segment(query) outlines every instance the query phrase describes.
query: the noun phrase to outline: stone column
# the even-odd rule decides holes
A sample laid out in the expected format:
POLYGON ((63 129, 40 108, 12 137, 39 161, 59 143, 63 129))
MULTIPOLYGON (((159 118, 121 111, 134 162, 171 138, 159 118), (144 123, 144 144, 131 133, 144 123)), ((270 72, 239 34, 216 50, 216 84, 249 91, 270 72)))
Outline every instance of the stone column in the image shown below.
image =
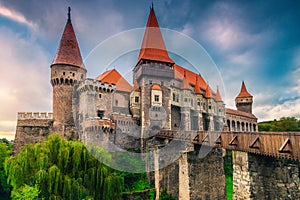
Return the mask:
POLYGON ((232 160, 233 168, 233 199, 236 200, 246 200, 250 199, 250 176, 248 164, 248 153, 244 152, 234 151, 233 149, 232 153, 232 157, 233 161, 232 160))
POLYGON ((183 153, 179 160, 179 200, 190 200, 190 196, 189 179, 189 172, 188 168, 187 153, 183 153))

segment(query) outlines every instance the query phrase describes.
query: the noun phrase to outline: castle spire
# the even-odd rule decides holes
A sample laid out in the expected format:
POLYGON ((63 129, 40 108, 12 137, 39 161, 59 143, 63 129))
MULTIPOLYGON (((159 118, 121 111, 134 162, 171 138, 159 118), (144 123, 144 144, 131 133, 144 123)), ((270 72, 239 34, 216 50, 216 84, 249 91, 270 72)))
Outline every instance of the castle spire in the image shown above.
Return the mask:
POLYGON ((201 94, 200 85, 198 79, 198 75, 196 75, 196 82, 194 88, 194 93, 197 94, 201 94))
POLYGON ((247 90, 244 82, 245 81, 242 81, 242 84, 240 92, 236 98, 253 97, 252 96, 247 90))
POLYGON ((191 89, 189 87, 189 83, 186 77, 186 73, 184 70, 184 77, 182 81, 181 89, 191 89))
POLYGON ((159 26, 154 10, 153 5, 150 8, 150 12, 147 23, 142 44, 140 51, 139 57, 138 58, 138 62, 142 59, 147 60, 151 60, 170 63, 174 63, 174 61, 169 57, 159 26))
POLYGON ((213 98, 211 89, 209 85, 207 83, 207 87, 205 93, 205 98, 213 98))
POLYGON ((217 87, 216 98, 214 99, 218 102, 221 102, 222 100, 219 90, 219 87, 217 87))
POLYGON ((83 62, 80 51, 79 47, 73 27, 71 21, 71 13, 70 15, 71 9, 72 8, 68 7, 68 17, 66 25, 63 33, 56 55, 52 63, 51 67, 54 65, 59 65, 59 64, 76 66, 78 67, 85 68, 83 62))

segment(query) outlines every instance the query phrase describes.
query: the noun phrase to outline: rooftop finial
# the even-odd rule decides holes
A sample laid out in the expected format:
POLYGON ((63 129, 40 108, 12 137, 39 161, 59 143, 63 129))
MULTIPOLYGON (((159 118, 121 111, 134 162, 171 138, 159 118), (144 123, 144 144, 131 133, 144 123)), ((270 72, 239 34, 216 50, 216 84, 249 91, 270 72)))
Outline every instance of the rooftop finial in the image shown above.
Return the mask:
POLYGON ((152 1, 150 8, 150 10, 153 10, 154 8, 153 2, 152 1))
POLYGON ((68 7, 68 21, 72 20, 71 19, 71 12, 70 14, 71 10, 71 7, 68 7))

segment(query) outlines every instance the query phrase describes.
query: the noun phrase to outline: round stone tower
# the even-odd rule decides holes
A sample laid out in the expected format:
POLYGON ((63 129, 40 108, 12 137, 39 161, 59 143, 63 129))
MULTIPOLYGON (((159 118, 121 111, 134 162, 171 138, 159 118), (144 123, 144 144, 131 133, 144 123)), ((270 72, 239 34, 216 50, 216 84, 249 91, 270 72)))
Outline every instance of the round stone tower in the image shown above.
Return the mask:
POLYGON ((249 113, 252 113, 252 109, 253 97, 247 90, 244 82, 243 80, 241 90, 239 94, 236 98, 235 101, 237 110, 249 113))
POLYGON ((72 135, 76 132, 73 118, 72 107, 72 96, 74 84, 79 81, 82 81, 86 79, 86 70, 83 63, 80 51, 74 30, 71 22, 70 11, 70 6, 68 12, 68 18, 61 40, 55 57, 50 67, 51 69, 51 82, 53 89, 53 115, 54 123, 53 125, 54 131, 60 132, 63 136, 70 137, 75 137, 72 135))

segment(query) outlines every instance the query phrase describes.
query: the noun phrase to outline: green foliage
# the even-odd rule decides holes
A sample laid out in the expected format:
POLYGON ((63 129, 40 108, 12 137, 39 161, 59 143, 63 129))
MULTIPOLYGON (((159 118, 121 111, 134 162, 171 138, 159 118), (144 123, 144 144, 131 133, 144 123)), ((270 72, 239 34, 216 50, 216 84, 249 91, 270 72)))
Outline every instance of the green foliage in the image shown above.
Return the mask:
POLYGON ((14 190, 12 193, 12 199, 17 200, 37 200, 39 195, 39 190, 37 185, 33 186, 32 187, 25 184, 25 185, 21 187, 17 190, 14 190))
POLYGON ((166 190, 163 190, 161 194, 160 193, 160 197, 159 200, 176 200, 178 199, 173 197, 169 194, 168 194, 166 190))
POLYGON ((10 156, 12 147, 12 144, 5 139, 1 139, 0 142, 0 200, 3 199, 9 199, 11 187, 10 186, 7 182, 7 177, 5 173, 4 168, 5 159, 10 156))
POLYGON ((232 200, 233 194, 233 180, 232 176, 226 176, 226 192, 227 200, 232 200))
POLYGON ((263 122, 258 123, 258 130, 261 131, 271 131, 278 132, 285 131, 289 132, 294 131, 300 131, 300 120, 299 120, 294 117, 284 117, 279 120, 278 120, 263 122))
MULTIPOLYGON (((45 141, 38 143, 24 146, 17 156, 8 158, 6 161, 5 169, 8 175, 8 179, 13 188, 13 194, 20 193, 19 191, 27 185, 31 187, 37 186, 39 193, 39 198, 52 199, 111 199, 121 199, 121 195, 123 182, 123 178, 114 171, 101 163, 92 156, 87 150, 82 143, 75 141, 68 141, 62 138, 57 134, 51 134, 45 141)), ((102 149, 96 150, 95 148, 94 152, 104 153, 102 149)))
POLYGON ((228 200, 230 200, 232 199, 233 191, 233 182, 232 184, 233 177, 233 173, 232 156, 232 152, 228 150, 226 152, 226 156, 224 158, 224 170, 226 181, 226 195, 228 200))

